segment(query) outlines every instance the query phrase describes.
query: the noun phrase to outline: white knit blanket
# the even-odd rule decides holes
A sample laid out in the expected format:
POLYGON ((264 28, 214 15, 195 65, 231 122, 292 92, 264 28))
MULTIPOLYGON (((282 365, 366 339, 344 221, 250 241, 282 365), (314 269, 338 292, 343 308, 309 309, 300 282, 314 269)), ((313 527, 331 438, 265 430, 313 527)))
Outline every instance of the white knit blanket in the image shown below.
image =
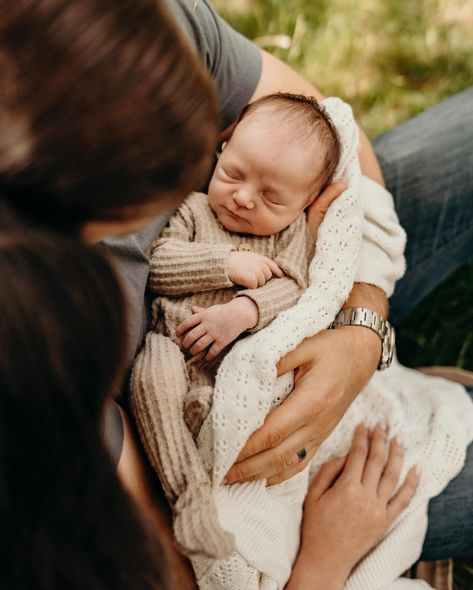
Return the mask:
POLYGON ((325 460, 348 452, 355 425, 363 421, 371 427, 378 422, 387 423, 391 437, 398 434, 406 449, 402 477, 413 464, 419 465, 422 475, 419 487, 410 505, 398 518, 380 543, 354 570, 346 585, 347 590, 376 590, 388 585, 419 558, 427 525, 427 500, 437 495, 459 471, 464 463, 466 447, 473 438, 473 405, 463 387, 407 369, 396 363, 389 369, 375 375, 347 412, 333 433, 322 445, 310 467, 297 476, 276 486, 268 487, 262 482, 223 486, 222 481, 252 432, 261 426, 270 409, 281 403, 292 389, 292 374, 277 378, 275 366, 278 360, 303 340, 328 326, 346 299, 352 287, 358 263, 363 221, 360 200, 361 175, 358 162, 358 132, 350 107, 337 98, 330 98, 323 102, 340 134, 342 146, 342 159, 335 178, 346 181, 348 188, 331 206, 319 230, 316 253, 310 267, 310 286, 294 307, 280 314, 267 328, 237 343, 223 361, 217 376, 212 409, 200 432, 198 446, 205 464, 212 472, 216 505, 222 526, 234 534, 236 550, 225 561, 197 557, 192 560, 201 590, 275 590, 284 588, 298 551, 302 508, 310 477, 325 460))

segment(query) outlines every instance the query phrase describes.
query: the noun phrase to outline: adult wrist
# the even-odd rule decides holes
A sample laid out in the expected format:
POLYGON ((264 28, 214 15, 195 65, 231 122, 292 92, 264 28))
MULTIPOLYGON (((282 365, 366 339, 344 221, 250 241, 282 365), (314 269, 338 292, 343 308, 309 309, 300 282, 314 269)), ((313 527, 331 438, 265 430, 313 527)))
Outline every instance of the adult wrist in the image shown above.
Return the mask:
POLYGON ((343 590, 344 585, 350 573, 344 566, 336 565, 331 566, 326 559, 316 559, 314 555, 305 555, 302 549, 295 563, 289 582, 284 590, 306 590, 310 589, 317 590, 321 589, 326 590, 343 590))
POLYGON ((388 318, 389 310, 388 300, 385 292, 380 288, 372 284, 356 282, 353 286, 352 291, 341 309, 353 308, 358 307, 363 307, 371 309, 386 319, 388 318))
POLYGON ((349 326, 350 328, 359 327, 365 328, 378 337, 381 345, 381 349, 379 357, 378 370, 382 370, 389 367, 393 359, 395 348, 395 333, 393 328, 387 320, 382 315, 371 309, 364 307, 342 309, 337 315, 331 325, 331 328, 337 328, 349 326))

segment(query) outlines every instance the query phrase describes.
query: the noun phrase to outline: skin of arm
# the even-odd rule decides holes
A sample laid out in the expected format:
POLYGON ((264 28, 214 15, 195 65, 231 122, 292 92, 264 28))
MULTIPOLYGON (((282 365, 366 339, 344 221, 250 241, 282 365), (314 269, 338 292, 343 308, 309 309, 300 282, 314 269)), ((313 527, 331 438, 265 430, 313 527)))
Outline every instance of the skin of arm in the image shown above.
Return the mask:
MULTIPOLYGON (((381 341, 375 333, 364 327, 349 326, 330 331, 326 330, 306 340, 279 362, 278 375, 296 369, 295 389, 282 405, 270 413, 262 427, 251 436, 226 478, 226 484, 267 478, 269 484, 278 483, 300 472, 312 459, 318 447, 330 434, 361 390, 376 370, 381 356, 381 341), (296 451, 304 446, 307 452, 306 459, 299 464, 296 451)), ((323 95, 310 83, 274 56, 262 51, 262 74, 252 100, 271 92, 286 91, 311 95, 322 100, 323 95)), ((386 294, 380 289, 372 285, 356 283, 342 308, 367 306, 387 318, 388 306, 386 294)), ((360 129, 360 163, 363 174, 384 185, 382 174, 375 155, 365 134, 360 129)), ((314 216, 316 225, 321 223, 325 210, 319 206, 320 196, 311 207, 319 213, 314 216)))

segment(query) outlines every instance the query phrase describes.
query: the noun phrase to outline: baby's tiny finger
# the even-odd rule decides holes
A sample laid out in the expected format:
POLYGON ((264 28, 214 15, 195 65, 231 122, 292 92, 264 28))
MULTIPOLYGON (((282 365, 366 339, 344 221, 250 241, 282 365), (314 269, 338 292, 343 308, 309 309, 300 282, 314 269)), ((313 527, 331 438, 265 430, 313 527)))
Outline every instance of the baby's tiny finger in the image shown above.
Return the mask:
POLYGON ((213 337, 208 334, 205 334, 195 342, 189 351, 192 355, 195 355, 201 352, 205 349, 214 341, 213 337))
POLYGON ((391 522, 408 506, 418 486, 420 479, 420 477, 416 467, 412 467, 407 474, 403 483, 397 492, 390 501, 388 505, 388 516, 391 522))
POLYGON ((269 265, 271 269, 273 274, 278 277, 282 277, 284 274, 280 267, 273 261, 271 260, 269 260, 269 265))
POLYGON ((179 325, 176 330, 176 335, 178 336, 189 330, 191 328, 195 326, 201 322, 200 316, 196 314, 194 314, 190 316, 179 325))
POLYGON ((206 333, 206 328, 201 322, 195 327, 188 331, 182 341, 182 347, 187 349, 191 347, 194 343, 206 333))
POLYGON ((214 360, 223 349, 224 347, 216 342, 214 342, 214 343, 209 350, 205 357, 206 361, 210 361, 214 360))
POLYGON ((273 274, 271 269, 268 264, 263 267, 263 271, 265 276, 266 281, 268 281, 272 278, 273 274))

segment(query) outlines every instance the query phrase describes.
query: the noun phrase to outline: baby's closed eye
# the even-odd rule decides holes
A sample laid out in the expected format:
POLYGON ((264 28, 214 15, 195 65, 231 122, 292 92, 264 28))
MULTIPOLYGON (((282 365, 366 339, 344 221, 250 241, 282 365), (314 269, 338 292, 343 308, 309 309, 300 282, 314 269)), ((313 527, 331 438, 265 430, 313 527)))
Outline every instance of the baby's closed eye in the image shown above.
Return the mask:
POLYGON ((273 205, 281 206, 285 204, 280 201, 280 200, 278 196, 273 193, 269 191, 262 191, 261 194, 264 199, 268 202, 273 205))
POLYGON ((235 181, 239 181, 242 179, 241 176, 236 170, 225 168, 222 165, 222 169, 225 175, 230 179, 235 181))

